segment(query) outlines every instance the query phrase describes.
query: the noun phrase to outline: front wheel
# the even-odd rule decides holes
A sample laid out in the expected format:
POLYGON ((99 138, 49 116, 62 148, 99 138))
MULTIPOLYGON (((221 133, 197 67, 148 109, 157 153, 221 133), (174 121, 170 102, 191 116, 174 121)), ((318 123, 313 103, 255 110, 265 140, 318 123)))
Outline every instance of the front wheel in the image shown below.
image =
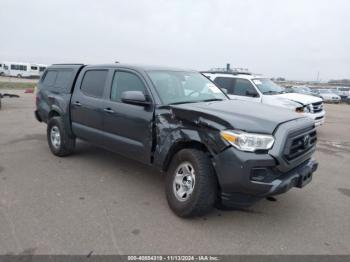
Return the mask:
POLYGON ((190 217, 203 215, 211 210, 217 200, 217 188, 218 188, 216 176, 210 159, 207 154, 201 151, 193 149, 183 149, 176 154, 173 158, 166 177, 166 194, 169 206, 174 212, 176 214, 181 217, 190 217))
POLYGON ((53 117, 48 121, 47 130, 47 138, 50 149, 53 154, 57 156, 64 156, 69 155, 73 153, 75 148, 75 138, 72 137, 68 134, 61 117, 53 117))

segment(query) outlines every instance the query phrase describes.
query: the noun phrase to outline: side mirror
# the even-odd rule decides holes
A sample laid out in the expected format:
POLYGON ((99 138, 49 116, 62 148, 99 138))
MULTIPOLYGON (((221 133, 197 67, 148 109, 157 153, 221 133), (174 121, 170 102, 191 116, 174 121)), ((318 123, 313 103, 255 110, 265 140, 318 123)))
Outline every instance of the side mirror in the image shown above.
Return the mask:
POLYGON ((130 104, 146 106, 152 104, 147 99, 143 92, 139 91, 126 91, 122 93, 121 98, 122 102, 130 104))
POLYGON ((258 97, 258 95, 255 91, 249 90, 246 91, 246 96, 253 97, 258 97))

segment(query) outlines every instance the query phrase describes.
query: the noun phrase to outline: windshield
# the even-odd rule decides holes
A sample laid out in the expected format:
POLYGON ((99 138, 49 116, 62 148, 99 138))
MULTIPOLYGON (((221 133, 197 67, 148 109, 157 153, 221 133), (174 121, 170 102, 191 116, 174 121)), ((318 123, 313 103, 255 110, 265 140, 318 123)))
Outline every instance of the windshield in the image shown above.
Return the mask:
POLYGON ((285 89, 282 87, 276 84, 272 81, 270 79, 264 78, 255 78, 257 79, 253 79, 253 81, 254 83, 263 94, 278 94, 285 93, 285 89))
POLYGON ((311 92, 311 89, 307 87, 295 87, 296 92, 297 91, 304 92, 308 93, 311 92))
POLYGON ((164 104, 173 104, 190 103, 210 101, 215 101, 226 100, 228 99, 224 93, 214 84, 200 73, 194 72, 170 71, 149 71, 147 72, 153 83, 160 98, 164 104))

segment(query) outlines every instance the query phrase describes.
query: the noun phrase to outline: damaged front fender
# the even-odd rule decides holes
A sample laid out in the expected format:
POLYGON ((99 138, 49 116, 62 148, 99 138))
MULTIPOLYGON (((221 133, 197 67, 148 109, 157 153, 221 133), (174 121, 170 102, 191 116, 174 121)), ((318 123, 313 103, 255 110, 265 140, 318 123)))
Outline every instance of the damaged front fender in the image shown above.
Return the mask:
POLYGON ((214 155, 226 148, 227 144, 222 141, 220 137, 220 131, 226 127, 207 118, 199 115, 195 117, 187 115, 186 110, 175 110, 168 106, 156 110, 155 119, 155 134, 154 161, 154 165, 165 171, 170 163, 173 156, 176 152, 184 148, 197 148, 206 151, 212 155, 214 155))

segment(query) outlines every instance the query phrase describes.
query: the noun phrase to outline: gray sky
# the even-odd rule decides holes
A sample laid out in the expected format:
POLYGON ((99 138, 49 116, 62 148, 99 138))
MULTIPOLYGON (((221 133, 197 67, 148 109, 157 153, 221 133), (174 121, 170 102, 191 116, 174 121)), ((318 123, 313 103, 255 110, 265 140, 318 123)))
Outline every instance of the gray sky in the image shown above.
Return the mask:
POLYGON ((126 0, 122 1, 110 0, 0 0, 0 16, 1 20, 0 41, 0 61, 19 61, 45 63, 74 62, 95 63, 108 63, 116 60, 127 63, 165 65, 196 69, 206 69, 223 66, 228 62, 237 67, 246 67, 253 71, 273 77, 282 76, 292 79, 315 80, 319 70, 322 81, 334 78, 350 78, 350 0, 244 0, 215 0, 126 0))

